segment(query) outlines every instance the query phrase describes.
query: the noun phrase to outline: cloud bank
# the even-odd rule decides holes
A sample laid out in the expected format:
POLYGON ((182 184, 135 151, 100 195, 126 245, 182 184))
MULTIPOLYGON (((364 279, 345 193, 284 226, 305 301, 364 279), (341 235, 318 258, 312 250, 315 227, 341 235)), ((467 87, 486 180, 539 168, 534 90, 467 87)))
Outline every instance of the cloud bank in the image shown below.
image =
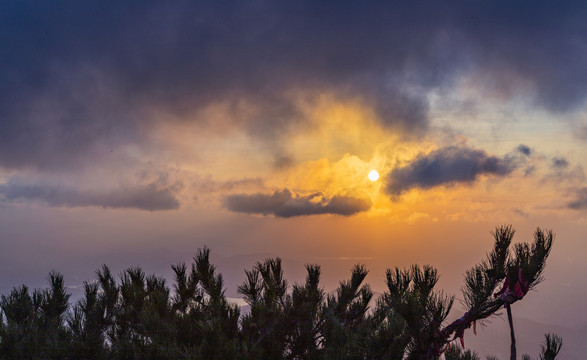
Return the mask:
POLYGON ((428 129, 429 92, 453 85, 463 75, 478 73, 480 85, 499 90, 527 86, 525 93, 537 106, 556 113, 575 109, 587 99, 587 70, 583 60, 587 54, 587 8, 582 2, 515 4, 501 0, 477 4, 464 2, 447 6, 433 2, 399 2, 370 3, 301 1, 291 2, 250 1, 236 4, 180 1, 168 2, 137 1, 92 3, 66 0, 39 3, 26 0, 0 3, 0 46, 4 49, 0 69, 0 167, 13 169, 32 168, 47 171, 75 169, 103 157, 104 152, 127 145, 147 146, 145 135, 159 119, 150 117, 150 108, 169 115, 165 121, 195 121, 191 114, 222 100, 234 108, 235 125, 255 137, 271 143, 305 120, 291 99, 291 92, 302 91, 310 94, 332 92, 341 97, 360 98, 375 110, 382 124, 409 134, 420 135, 428 129), (254 108, 245 117, 239 103, 254 108))
POLYGON ((226 197, 224 204, 226 208, 234 212, 253 214, 272 215, 285 218, 300 216, 327 214, 349 216, 371 209, 372 203, 370 199, 347 196, 335 195, 331 197, 327 197, 321 192, 305 195, 296 194, 288 189, 284 189, 270 194, 259 193, 251 194, 235 194, 226 197))

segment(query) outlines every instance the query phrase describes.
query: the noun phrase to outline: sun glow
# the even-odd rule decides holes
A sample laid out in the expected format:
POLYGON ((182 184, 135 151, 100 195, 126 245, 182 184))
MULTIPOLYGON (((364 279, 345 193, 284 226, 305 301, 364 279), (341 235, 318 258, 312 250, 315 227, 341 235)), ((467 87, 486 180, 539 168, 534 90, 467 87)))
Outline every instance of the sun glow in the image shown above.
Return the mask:
POLYGON ((375 181, 379 179, 379 173, 375 170, 373 170, 369 172, 368 177, 371 181, 375 181))

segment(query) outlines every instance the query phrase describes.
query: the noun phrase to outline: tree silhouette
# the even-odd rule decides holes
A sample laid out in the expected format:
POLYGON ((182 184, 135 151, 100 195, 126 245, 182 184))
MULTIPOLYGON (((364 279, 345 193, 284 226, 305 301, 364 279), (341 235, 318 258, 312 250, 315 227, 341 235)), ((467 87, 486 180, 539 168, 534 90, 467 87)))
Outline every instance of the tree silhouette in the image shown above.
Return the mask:
POLYGON ((364 329, 368 324, 367 310, 373 294, 368 284, 363 284, 364 280, 368 273, 367 269, 362 265, 356 265, 352 270, 350 279, 345 281, 341 281, 335 295, 329 295, 324 306, 321 324, 321 332, 322 336, 319 342, 323 348, 324 358, 339 359, 348 359, 361 358, 360 348, 357 344, 364 329))
POLYGON ((434 287, 438 280, 437 271, 429 266, 420 267, 414 264, 410 269, 401 271, 396 267, 395 271, 388 270, 386 274, 388 291, 383 294, 383 302, 387 305, 388 311, 396 313, 405 323, 405 330, 409 338, 407 349, 409 359, 426 359, 433 358, 438 352, 438 348, 433 347, 438 336, 439 328, 448 315, 454 301, 454 297, 445 296, 442 292, 435 291, 434 287))
POLYGON ((31 294, 26 286, 13 289, 8 296, 2 295, 0 299, 0 306, 4 317, 0 335, 0 353, 6 359, 22 359, 37 358, 58 359, 66 357, 69 339, 69 333, 64 325, 64 319, 68 306, 69 295, 65 291, 63 278, 59 273, 51 272, 48 278, 50 288, 42 291, 36 289, 31 294))
POLYGON ((515 339, 511 314, 511 304, 521 300, 527 292, 543 280, 542 275, 546 265, 546 260, 550 252, 554 236, 552 231, 544 231, 538 228, 534 234, 534 241, 531 245, 527 243, 520 243, 515 245, 513 252, 510 251, 511 242, 515 232, 511 226, 497 227, 493 234, 495 240, 493 250, 487 255, 487 259, 466 272, 465 285, 463 291, 465 303, 468 309, 462 317, 442 329, 435 338, 434 342, 437 354, 442 351, 442 347, 450 341, 449 337, 454 333, 454 339, 459 338, 463 344, 464 333, 472 324, 475 330, 476 321, 482 321, 495 313, 502 307, 506 306, 511 332, 512 343, 511 350, 511 359, 516 359, 515 339), (496 292, 498 285, 503 280, 502 289, 496 292))
MULTIPOLYGON (((554 360, 560 351, 562 347, 562 339, 556 335, 551 333, 547 333, 549 334, 545 334, 545 338, 544 343, 540 345, 541 351, 539 357, 540 360, 554 360)), ((521 360, 532 360, 531 356, 524 354, 521 360)))
MULTIPOLYGON (((190 266, 181 263, 171 266, 175 277, 171 287, 164 278, 146 274, 139 266, 126 269, 116 279, 105 264, 98 270, 94 281, 84 283, 84 297, 70 307, 62 275, 52 272, 48 275, 48 289, 31 291, 23 285, 0 297, 0 359, 312 359, 355 359, 466 360, 479 360, 478 354, 460 348, 453 341, 458 339, 463 346, 465 331, 488 318, 504 307, 508 310, 512 339, 511 357, 516 357, 515 337, 511 320, 511 305, 521 300, 541 281, 553 240, 553 232, 537 229, 532 244, 522 243, 510 246, 515 232, 511 226, 500 226, 493 231, 494 246, 485 259, 466 272, 463 290, 466 313, 447 325, 446 321, 455 299, 436 289, 439 276, 434 267, 414 265, 406 269, 393 268, 386 271, 386 291, 374 301, 372 289, 365 282, 368 271, 364 265, 354 265, 348 279, 341 281, 337 289, 327 295, 320 286, 320 266, 307 264, 305 282, 288 286, 280 258, 266 259, 245 270, 245 281, 237 288, 250 308, 241 314, 240 309, 226 299, 223 277, 210 262, 210 251, 207 247, 197 251, 190 266)), ((540 360, 554 360, 561 348, 562 340, 554 334, 547 334, 540 355, 540 360)), ((531 360, 527 354, 522 359, 531 360)))
POLYGON ((285 311, 290 327, 289 339, 286 343, 289 345, 286 351, 287 359, 320 359, 320 353, 319 342, 321 337, 320 326, 321 313, 324 296, 324 291, 319 288, 320 272, 320 267, 317 265, 306 265, 307 275, 304 285, 293 284, 291 296, 288 300, 285 311))
POLYGON ((243 337, 249 345, 248 349, 251 356, 258 356, 258 358, 277 359, 283 358, 286 348, 286 341, 291 330, 287 321, 286 310, 288 306, 287 291, 287 282, 284 277, 280 258, 268 259, 263 262, 258 262, 252 270, 246 271, 247 281, 237 288, 250 307, 250 313, 244 316, 241 322, 243 337))

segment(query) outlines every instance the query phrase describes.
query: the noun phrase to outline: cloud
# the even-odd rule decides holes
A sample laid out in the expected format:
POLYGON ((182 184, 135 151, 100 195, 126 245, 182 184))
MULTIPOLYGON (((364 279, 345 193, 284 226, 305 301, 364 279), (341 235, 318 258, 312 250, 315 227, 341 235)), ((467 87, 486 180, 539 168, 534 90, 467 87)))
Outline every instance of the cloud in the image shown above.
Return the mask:
POLYGON ((579 2, 570 2, 559 9, 546 2, 537 3, 529 12, 525 4, 520 3, 510 8, 504 6, 506 2, 498 1, 478 6, 465 4, 455 11, 460 14, 457 26, 470 46, 474 66, 485 71, 494 83, 506 87, 521 81, 530 86, 535 104, 552 112, 563 112, 579 108, 585 100, 585 90, 587 86, 587 70, 579 67, 580 59, 587 51, 587 47, 582 43, 585 39, 584 26, 579 19, 586 15, 587 7, 579 2), (539 46, 534 41, 542 42, 545 46, 539 46), (469 22, 463 17, 469 16, 469 22), (569 67, 563 66, 566 61, 569 67))
POLYGON ((179 209, 180 205, 173 192, 168 188, 159 188, 153 185, 123 188, 106 191, 92 191, 47 184, 30 184, 22 183, 17 180, 11 179, 6 183, 0 185, 0 198, 3 202, 34 201, 41 201, 56 207, 89 207, 94 206, 106 208, 118 208, 137 209, 150 211, 169 210, 179 209))
POLYGON ((298 216, 325 214, 333 214, 347 216, 353 215, 357 213, 369 210, 373 203, 368 199, 349 196, 335 195, 331 197, 327 197, 321 192, 305 195, 296 194, 288 189, 284 189, 270 194, 259 193, 251 194, 236 194, 225 197, 225 207, 230 210, 236 212, 253 214, 272 215, 286 218, 298 216))
POLYGON ((263 179, 257 178, 246 178, 223 180, 225 181, 216 180, 210 176, 203 177, 198 177, 196 181, 193 185, 198 193, 224 193, 237 190, 262 188, 264 185, 263 179))
POLYGON ((300 89, 310 93, 332 92, 343 98, 360 98, 375 109, 382 124, 412 134, 423 134, 428 128, 429 92, 451 85, 465 73, 479 72, 484 82, 507 86, 520 82, 532 87, 527 93, 539 106, 554 112, 573 110, 587 100, 587 71, 583 60, 587 52, 584 22, 587 6, 577 1, 554 5, 544 2, 531 6, 500 1, 477 4, 462 3, 449 7, 431 3, 394 2, 374 3, 296 1, 292 2, 253 1, 236 4, 180 1, 168 2, 128 1, 123 8, 115 4, 60 1, 40 3, 25 1, 0 3, 3 22, 0 37, 3 55, 0 67, 0 167, 18 169, 26 167, 45 170, 82 167, 88 158, 99 159, 104 149, 144 144, 147 131, 160 119, 148 116, 153 107, 179 121, 198 121, 191 114, 223 100, 238 110, 243 102, 255 105, 256 110, 234 123, 252 136, 271 142, 290 131, 292 124, 304 124, 305 120, 289 94, 300 89))
POLYGON ((585 182, 585 174, 582 165, 578 163, 572 166, 570 162, 565 157, 559 156, 553 156, 548 163, 549 171, 543 176, 543 181, 554 183, 559 187, 564 183, 566 183, 573 187, 579 186, 585 182))
POLYGON ((405 166, 393 169, 386 179, 386 187, 389 194, 396 196, 413 188, 427 189, 438 186, 460 183, 472 183, 481 175, 505 176, 515 169, 517 158, 508 156, 501 158, 492 156, 481 150, 457 146, 449 146, 431 152, 425 155, 420 155, 410 163, 405 166))
POLYGON ((530 156, 532 152, 531 148, 526 145, 522 144, 521 144, 515 149, 519 152, 527 156, 530 156))
POLYGON ((583 188, 576 190, 574 194, 573 195, 574 199, 568 203, 568 207, 572 209, 578 210, 587 209, 587 187, 583 187, 583 188))
POLYGON ((119 91, 117 82, 110 79, 99 70, 85 68, 81 69, 74 65, 71 71, 55 70, 37 88, 24 77, 16 84, 12 84, 12 89, 0 89, 0 166, 15 169, 29 168, 47 171, 67 171, 76 170, 101 158, 112 157, 110 151, 123 145, 136 143, 140 135, 132 107, 124 100, 125 95, 119 91))
POLYGON ((553 157, 551 161, 551 168, 556 170, 563 169, 567 168, 569 166, 569 162, 563 157, 553 157))

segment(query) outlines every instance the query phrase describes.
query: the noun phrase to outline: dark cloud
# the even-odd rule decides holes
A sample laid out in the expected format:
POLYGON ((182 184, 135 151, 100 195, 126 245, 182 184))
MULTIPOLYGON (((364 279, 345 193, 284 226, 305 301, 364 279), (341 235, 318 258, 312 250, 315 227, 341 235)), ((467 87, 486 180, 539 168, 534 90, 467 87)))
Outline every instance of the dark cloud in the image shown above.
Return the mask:
POLYGON ((277 191, 272 194, 257 193, 253 194, 237 194, 226 197, 225 202, 225 207, 231 211, 252 214, 272 215, 287 218, 297 216, 325 214, 333 214, 347 216, 353 215, 360 212, 369 210, 373 204, 370 199, 347 196, 335 195, 329 198, 320 192, 307 195, 295 194, 287 188, 281 191, 277 191))
POLYGON ((577 190, 573 195, 574 199, 568 203, 568 207, 572 209, 578 210, 587 209, 587 187, 583 187, 583 188, 577 190))
POLYGON ((580 107, 585 99, 587 83, 587 69, 579 65, 587 52, 585 44, 587 25, 582 19, 587 13, 587 5, 578 1, 571 1, 560 7, 545 0, 531 3, 521 2, 509 7, 504 0, 480 5, 467 3, 455 11, 460 13, 458 25, 467 40, 476 67, 487 72, 496 84, 500 84, 504 87, 518 79, 529 81, 535 94, 535 103, 540 107, 556 112, 563 112, 580 107))
POLYGON ((551 168, 558 170, 567 168, 569 165, 568 161, 563 157, 553 157, 551 161, 551 168))
POLYGON ((522 144, 521 144, 515 149, 519 152, 527 156, 530 156, 532 152, 531 148, 526 145, 522 144))
POLYGON ((83 191, 78 189, 46 184, 28 184, 17 179, 11 179, 6 183, 0 185, 0 201, 5 202, 34 201, 41 201, 56 207, 85 207, 94 206, 106 208, 120 208, 137 209, 151 211, 179 209, 180 204, 171 190, 167 188, 160 189, 154 185, 142 186, 131 188, 124 188, 108 191, 83 191))
POLYGON ((150 1, 100 2, 58 1, 44 2, 22 0, 0 3, 0 46, 3 50, 0 67, 0 166, 12 168, 30 167, 44 169, 82 166, 88 156, 98 157, 103 148, 115 147, 127 142, 139 143, 149 120, 139 109, 149 105, 180 116, 222 99, 237 104, 244 100, 254 103, 261 109, 243 123, 245 130, 266 140, 281 136, 293 124, 303 120, 287 96, 293 89, 332 91, 343 97, 360 97, 375 107, 384 124, 418 135, 426 130, 428 108, 427 91, 449 85, 463 72, 480 71, 497 86, 505 86, 520 79, 532 86, 537 104, 551 111, 568 111, 585 101, 587 90, 587 70, 583 60, 587 52, 587 6, 582 2, 555 4, 548 2, 517 3, 494 1, 481 4, 464 2, 450 6, 434 2, 328 2, 300 1, 290 2, 250 1, 238 3, 177 1, 171 2, 150 1))
POLYGON ((492 156, 481 150, 464 147, 451 146, 436 150, 428 154, 418 156, 415 160, 403 167, 395 168, 386 178, 387 192, 396 196, 413 188, 419 188, 426 189, 443 185, 450 185, 458 183, 472 183, 481 175, 505 176, 515 169, 517 165, 515 157, 507 156, 503 158, 492 156))

